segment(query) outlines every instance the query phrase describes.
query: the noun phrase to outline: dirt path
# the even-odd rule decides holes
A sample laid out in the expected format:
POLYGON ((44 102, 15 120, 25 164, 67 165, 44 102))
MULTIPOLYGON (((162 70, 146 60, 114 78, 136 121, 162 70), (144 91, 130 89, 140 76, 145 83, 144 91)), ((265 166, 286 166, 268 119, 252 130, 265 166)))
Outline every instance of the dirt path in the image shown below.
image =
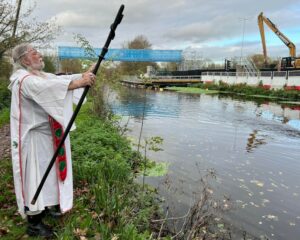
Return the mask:
POLYGON ((0 129, 0 160, 5 158, 9 158, 11 157, 10 142, 10 125, 8 124, 6 125, 5 125, 1 128, 0 129))

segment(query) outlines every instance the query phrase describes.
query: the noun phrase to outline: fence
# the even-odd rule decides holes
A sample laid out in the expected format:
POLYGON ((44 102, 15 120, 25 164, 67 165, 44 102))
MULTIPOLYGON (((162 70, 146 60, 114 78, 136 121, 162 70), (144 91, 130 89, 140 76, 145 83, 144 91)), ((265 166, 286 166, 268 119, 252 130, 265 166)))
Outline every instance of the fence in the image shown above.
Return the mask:
POLYGON ((217 83, 221 81, 230 84, 234 84, 245 83, 249 85, 256 86, 262 84, 266 88, 271 88, 276 89, 287 88, 300 90, 300 70, 293 71, 289 71, 267 72, 259 72, 254 76, 244 72, 203 72, 201 78, 203 82, 212 82, 217 83))

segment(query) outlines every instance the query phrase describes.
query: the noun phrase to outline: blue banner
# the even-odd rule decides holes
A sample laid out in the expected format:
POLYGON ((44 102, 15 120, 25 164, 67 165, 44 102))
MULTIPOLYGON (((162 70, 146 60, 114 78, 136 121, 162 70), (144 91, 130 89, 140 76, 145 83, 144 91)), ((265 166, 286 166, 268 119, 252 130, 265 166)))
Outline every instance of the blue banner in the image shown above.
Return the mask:
MULTIPOLYGON (((139 49, 109 49, 105 56, 105 60, 115 61, 138 62, 180 62, 182 59, 182 50, 161 50, 139 49)), ((70 59, 74 58, 87 59, 97 59, 102 49, 98 48, 95 48, 93 53, 87 53, 83 48, 75 47, 69 47, 59 46, 58 49, 58 55, 59 59, 70 59)))

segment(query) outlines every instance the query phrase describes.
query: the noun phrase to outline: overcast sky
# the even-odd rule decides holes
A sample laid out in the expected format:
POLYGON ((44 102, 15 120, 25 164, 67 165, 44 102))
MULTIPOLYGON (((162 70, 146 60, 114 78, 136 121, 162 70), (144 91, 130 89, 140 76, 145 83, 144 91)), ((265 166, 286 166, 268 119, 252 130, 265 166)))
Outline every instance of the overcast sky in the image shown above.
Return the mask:
MULTIPOLYGON (((273 21, 277 26, 298 48, 297 55, 300 50, 300 0, 264 0, 176 0, 127 0, 123 1, 115 0, 53 0, 49 1, 37 0, 34 14, 41 22, 53 19, 62 27, 63 31, 56 41, 55 45, 65 45, 76 46, 73 34, 82 34, 95 47, 102 47, 108 34, 110 25, 113 21, 121 4, 125 5, 123 22, 118 27, 115 38, 111 44, 111 48, 121 48, 124 43, 134 39, 138 35, 144 35, 152 45, 152 49, 185 49, 189 47, 197 48, 203 57, 220 60, 226 58, 257 53, 262 53, 260 37, 257 21, 257 16, 261 12, 273 21), (244 30, 244 41, 243 38, 243 28, 244 30)), ((272 57, 285 56, 289 55, 288 49, 269 28, 265 26, 268 55, 272 57)), ((23 0, 23 8, 34 5, 35 0, 23 0)))

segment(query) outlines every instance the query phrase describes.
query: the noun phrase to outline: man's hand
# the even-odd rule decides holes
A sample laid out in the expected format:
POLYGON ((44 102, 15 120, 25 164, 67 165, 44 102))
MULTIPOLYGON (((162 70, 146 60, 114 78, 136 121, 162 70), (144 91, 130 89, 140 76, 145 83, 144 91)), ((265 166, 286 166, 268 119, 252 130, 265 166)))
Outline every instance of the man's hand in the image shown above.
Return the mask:
POLYGON ((86 86, 90 86, 94 85, 96 78, 96 77, 92 72, 88 71, 82 74, 82 79, 80 79, 71 81, 71 83, 69 85, 68 90, 71 90, 84 87, 86 86))
POLYGON ((82 74, 81 85, 80 87, 91 86, 95 83, 96 77, 92 72, 86 71, 88 72, 86 72, 82 74))

